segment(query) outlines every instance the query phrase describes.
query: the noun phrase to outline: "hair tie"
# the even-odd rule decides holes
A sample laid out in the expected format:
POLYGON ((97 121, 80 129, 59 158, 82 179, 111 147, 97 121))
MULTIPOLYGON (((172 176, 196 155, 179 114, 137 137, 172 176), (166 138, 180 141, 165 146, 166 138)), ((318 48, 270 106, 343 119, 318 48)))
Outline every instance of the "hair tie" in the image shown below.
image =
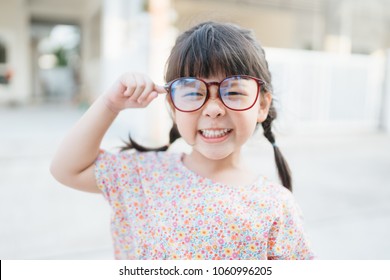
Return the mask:
POLYGON ((272 142, 274 143, 271 143, 274 148, 278 147, 276 143, 277 142, 272 142))

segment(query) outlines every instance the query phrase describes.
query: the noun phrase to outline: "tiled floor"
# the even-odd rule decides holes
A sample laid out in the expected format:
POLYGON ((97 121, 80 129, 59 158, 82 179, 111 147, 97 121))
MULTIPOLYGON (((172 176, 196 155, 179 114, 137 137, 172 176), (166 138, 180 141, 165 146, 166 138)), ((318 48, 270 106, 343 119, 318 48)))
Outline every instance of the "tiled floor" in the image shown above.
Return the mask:
MULTIPOLYGON (((112 248, 109 228, 110 210, 103 198, 99 195, 83 193, 62 186, 51 177, 48 170, 50 161, 56 148, 64 134, 83 112, 77 108, 50 106, 46 105, 26 108, 0 109, 0 259, 112 259, 112 248)), ((291 166, 294 177, 295 195, 304 213, 306 229, 312 241, 313 247, 321 259, 390 259, 390 165, 390 135, 355 131, 339 133, 328 131, 282 135, 278 137, 279 143, 291 166)), ((258 134, 250 142, 245 149, 248 160, 253 167, 272 177, 276 177, 271 146, 258 134)), ((109 137, 102 143, 107 147, 116 146, 119 142, 113 135, 122 126, 114 124, 109 137)), ((180 144, 175 147, 180 150, 180 144)))

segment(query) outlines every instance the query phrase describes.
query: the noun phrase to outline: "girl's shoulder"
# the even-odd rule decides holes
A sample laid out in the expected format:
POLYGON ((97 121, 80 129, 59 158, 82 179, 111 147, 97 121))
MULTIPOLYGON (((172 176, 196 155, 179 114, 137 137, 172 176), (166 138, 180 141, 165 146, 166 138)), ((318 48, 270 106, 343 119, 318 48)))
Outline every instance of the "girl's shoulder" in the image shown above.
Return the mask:
POLYGON ((282 185, 281 184, 271 180, 266 177, 262 176, 258 182, 257 187, 257 191, 260 195, 262 197, 279 205, 284 204, 296 204, 295 199, 292 193, 292 192, 282 185))
POLYGON ((257 187, 264 193, 266 193, 271 196, 292 196, 292 195, 291 191, 279 183, 276 182, 262 175, 258 181, 257 187))
POLYGON ((289 219, 293 217, 298 218, 301 222, 303 219, 303 213, 301 208, 298 202, 292 192, 282 185, 278 183, 272 181, 265 178, 262 188, 267 198, 268 203, 273 206, 276 212, 279 217, 284 217, 285 219, 289 219))

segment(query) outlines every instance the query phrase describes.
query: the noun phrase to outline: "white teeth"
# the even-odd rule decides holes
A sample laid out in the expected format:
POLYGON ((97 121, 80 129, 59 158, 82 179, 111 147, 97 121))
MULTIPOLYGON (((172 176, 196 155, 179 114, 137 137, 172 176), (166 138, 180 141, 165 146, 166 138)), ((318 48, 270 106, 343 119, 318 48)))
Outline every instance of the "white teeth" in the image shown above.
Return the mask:
POLYGON ((207 138, 216 138, 225 136, 230 130, 229 129, 213 130, 209 130, 205 129, 207 130, 201 130, 202 135, 207 138))

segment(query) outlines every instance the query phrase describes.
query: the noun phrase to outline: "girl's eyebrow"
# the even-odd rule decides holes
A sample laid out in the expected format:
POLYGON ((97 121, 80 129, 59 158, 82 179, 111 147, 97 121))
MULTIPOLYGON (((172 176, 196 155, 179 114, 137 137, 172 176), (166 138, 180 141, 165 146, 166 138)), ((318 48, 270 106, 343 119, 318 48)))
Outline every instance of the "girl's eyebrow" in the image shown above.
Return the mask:
POLYGON ((183 77, 179 80, 178 80, 180 85, 185 86, 196 83, 197 82, 202 82, 202 81, 196 78, 192 77, 183 77))
POLYGON ((192 84, 196 82, 196 81, 200 81, 200 80, 193 78, 190 80, 187 78, 183 78, 185 79, 181 80, 181 83, 185 85, 192 84))

